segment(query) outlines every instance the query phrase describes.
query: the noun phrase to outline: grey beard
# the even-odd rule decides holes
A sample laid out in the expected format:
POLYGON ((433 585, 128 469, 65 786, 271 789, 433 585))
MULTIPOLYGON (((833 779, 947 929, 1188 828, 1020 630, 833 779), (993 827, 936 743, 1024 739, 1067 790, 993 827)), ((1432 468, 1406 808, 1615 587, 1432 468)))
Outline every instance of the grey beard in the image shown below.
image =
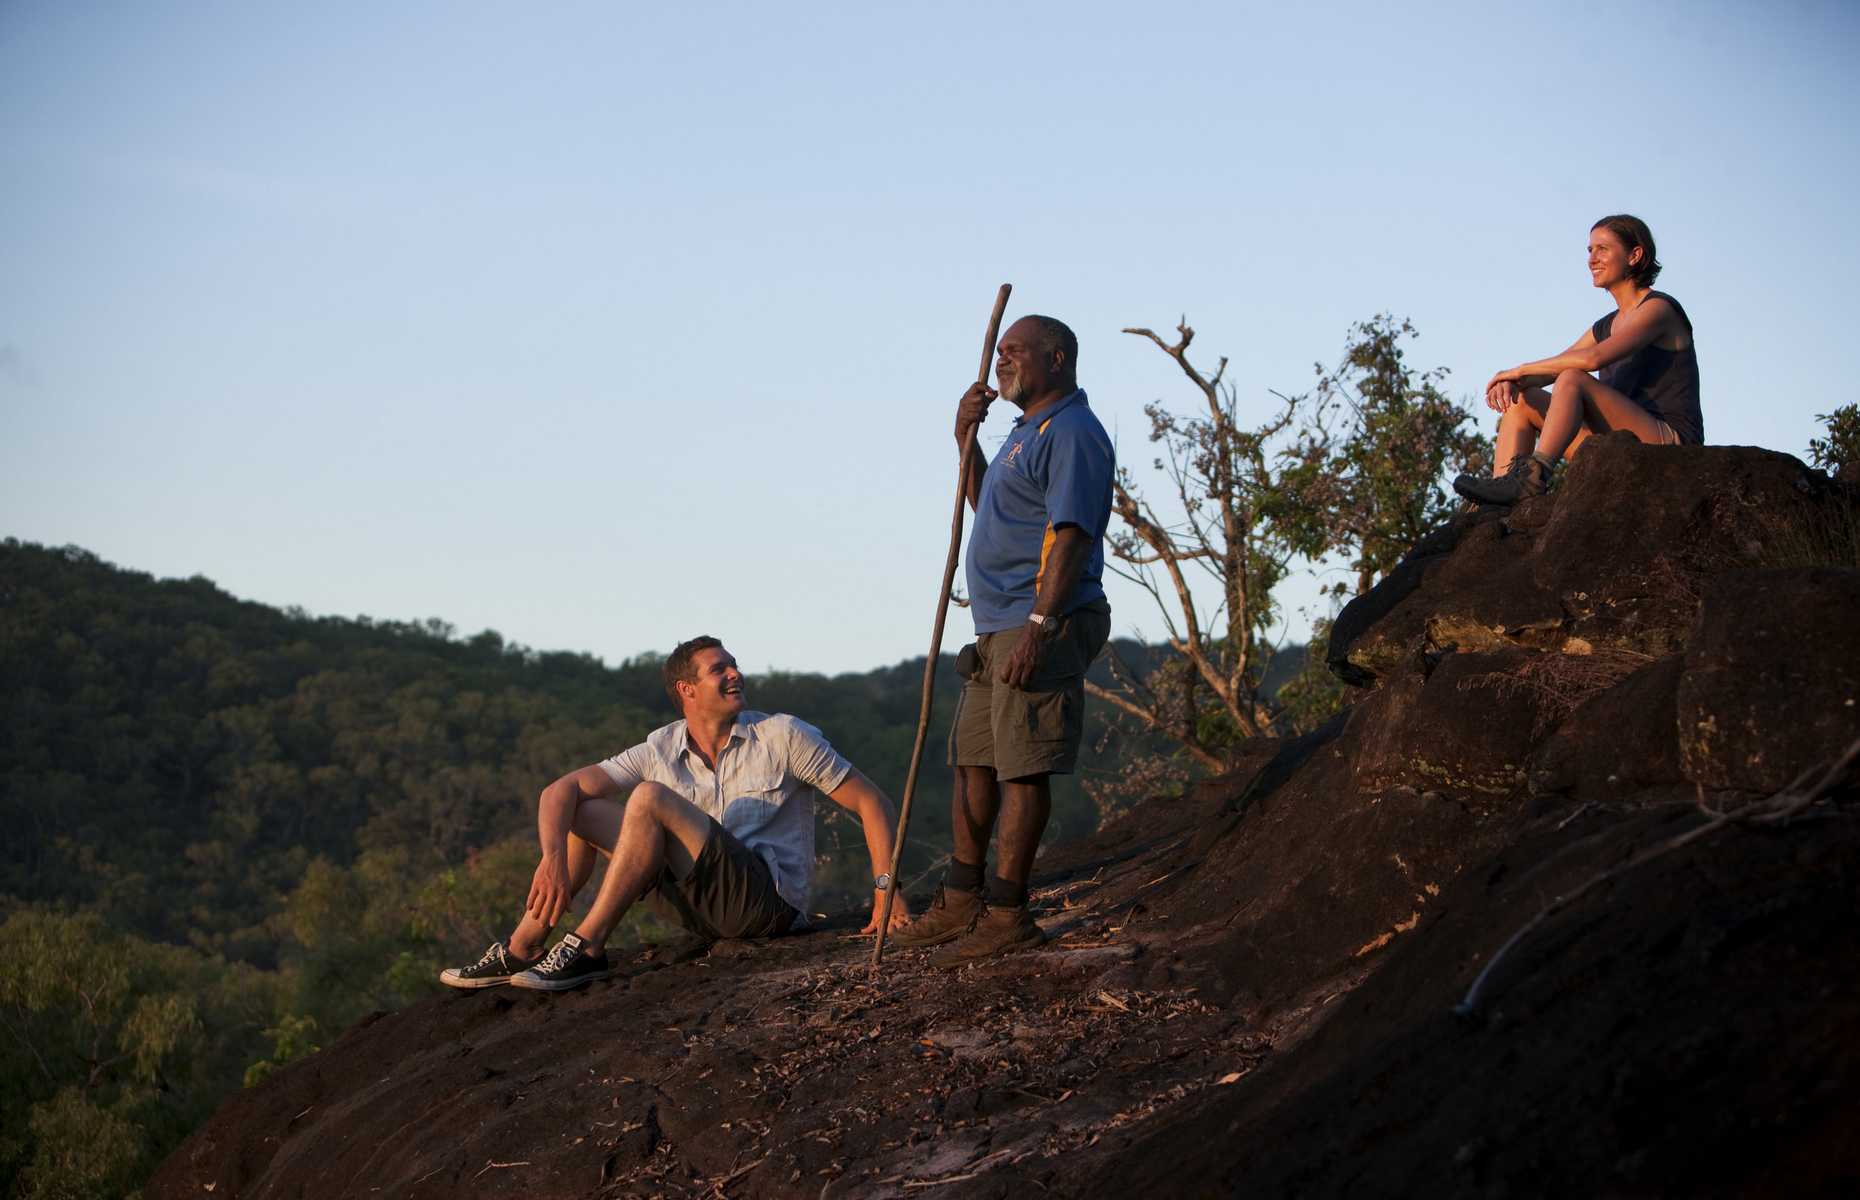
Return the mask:
POLYGON ((1006 384, 1000 389, 1000 397, 1018 406, 1026 393, 1025 386, 1017 375, 1012 381, 1006 384))

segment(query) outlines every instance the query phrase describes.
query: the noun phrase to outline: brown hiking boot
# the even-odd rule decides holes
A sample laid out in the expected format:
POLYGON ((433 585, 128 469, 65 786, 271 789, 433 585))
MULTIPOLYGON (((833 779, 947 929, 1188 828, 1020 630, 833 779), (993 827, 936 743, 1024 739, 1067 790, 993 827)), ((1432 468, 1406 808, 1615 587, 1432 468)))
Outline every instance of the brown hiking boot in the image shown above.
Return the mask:
POLYGON ((930 965, 938 967, 956 967, 971 962, 1031 948, 1044 943, 1046 935, 1033 920, 1026 907, 1000 907, 987 908, 964 938, 930 956, 930 965))
POLYGON ((927 911, 901 929, 889 934, 886 939, 892 947, 911 949, 940 945, 960 937, 971 929, 982 910, 979 894, 953 889, 940 885, 927 911))
POLYGON ((1453 482, 1454 489, 1459 495, 1480 505, 1508 507, 1525 498, 1546 494, 1551 482, 1552 464, 1533 454, 1518 456, 1512 459, 1504 475, 1484 479, 1468 474, 1458 475, 1453 482))

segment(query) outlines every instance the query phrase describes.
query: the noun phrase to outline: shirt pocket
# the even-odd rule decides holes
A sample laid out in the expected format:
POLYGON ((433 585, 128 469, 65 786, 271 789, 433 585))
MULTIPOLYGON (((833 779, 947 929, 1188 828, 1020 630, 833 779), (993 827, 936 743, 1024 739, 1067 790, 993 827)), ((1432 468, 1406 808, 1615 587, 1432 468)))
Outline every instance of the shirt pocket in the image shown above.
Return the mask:
POLYGON ((780 808, 784 778, 783 773, 772 765, 754 764, 733 775, 732 781, 725 791, 724 827, 738 836, 761 829, 771 821, 780 808))

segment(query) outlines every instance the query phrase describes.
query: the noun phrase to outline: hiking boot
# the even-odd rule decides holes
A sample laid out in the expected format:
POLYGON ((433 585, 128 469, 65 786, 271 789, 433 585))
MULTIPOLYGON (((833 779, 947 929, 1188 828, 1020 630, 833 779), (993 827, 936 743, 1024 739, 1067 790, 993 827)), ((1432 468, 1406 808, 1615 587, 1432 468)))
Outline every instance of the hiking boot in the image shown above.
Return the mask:
POLYGON ((1551 465, 1535 455, 1521 455, 1512 459, 1505 474, 1487 479, 1467 474, 1458 475, 1453 482, 1453 488, 1459 495, 1480 505, 1497 506, 1512 506, 1524 498, 1546 494, 1549 488, 1551 465))
POLYGON ((964 938, 930 956, 930 965, 938 967, 956 967, 971 962, 1031 948, 1044 943, 1045 935, 1032 918, 1026 907, 997 906, 986 909, 964 938))
POLYGON ((569 990, 596 980, 608 978, 619 973, 619 968, 612 965, 603 951, 588 952, 585 940, 572 933, 565 936, 532 968, 512 976, 509 981, 512 986, 532 990, 555 991, 569 990))
POLYGON ((904 927, 887 935, 887 942, 894 947, 908 949, 922 948, 944 944, 962 936, 973 927, 982 910, 980 895, 940 885, 928 909, 904 927))
POLYGON ((493 943, 476 963, 465 967, 444 969, 439 976, 441 983, 454 988, 473 989, 502 985, 510 982, 513 975, 529 969, 537 963, 539 959, 523 959, 512 954, 503 941, 493 943))

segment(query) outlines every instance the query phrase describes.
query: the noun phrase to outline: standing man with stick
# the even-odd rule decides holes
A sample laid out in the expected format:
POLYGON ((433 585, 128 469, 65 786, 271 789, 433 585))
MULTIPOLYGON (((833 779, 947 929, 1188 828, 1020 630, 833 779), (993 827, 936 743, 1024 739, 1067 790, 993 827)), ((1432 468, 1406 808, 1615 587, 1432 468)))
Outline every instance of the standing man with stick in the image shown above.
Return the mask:
POLYGON ((1077 340, 1068 326, 1048 316, 1027 316, 1014 323, 1000 339, 996 360, 997 391, 978 381, 959 400, 955 432, 958 445, 973 457, 966 470, 975 520, 966 558, 967 583, 977 636, 973 666, 965 680, 950 741, 957 779, 952 801, 953 854, 943 884, 925 915, 891 936, 892 945, 909 948, 947 944, 930 961, 949 967, 1037 945, 1045 938, 1027 911, 1027 882, 1051 809, 1050 776, 1073 771, 1083 733, 1083 674, 1109 637, 1110 611, 1102 585, 1103 541, 1111 506, 1115 462, 1111 441, 1076 383, 1077 340), (970 439, 997 396, 1022 411, 991 464, 970 439), (1000 826, 995 871, 984 878, 987 845, 1000 826))

